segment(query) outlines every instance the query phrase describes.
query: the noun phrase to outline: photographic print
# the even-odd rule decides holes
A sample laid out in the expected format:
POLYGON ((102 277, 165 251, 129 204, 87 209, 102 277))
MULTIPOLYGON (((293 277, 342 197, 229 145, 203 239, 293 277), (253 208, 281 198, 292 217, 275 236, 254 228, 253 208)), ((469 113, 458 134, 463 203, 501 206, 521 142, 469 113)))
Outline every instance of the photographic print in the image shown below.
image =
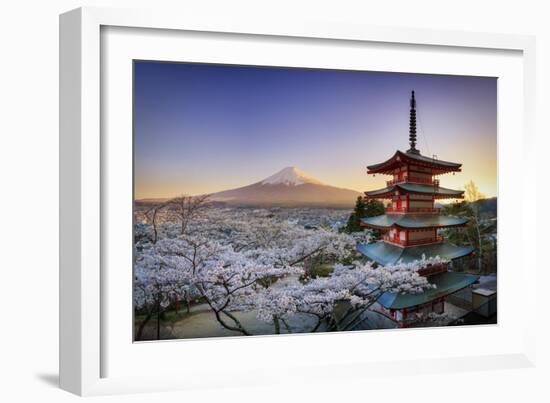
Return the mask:
POLYGON ((491 324, 497 323, 497 78, 489 77, 147 61, 134 60, 133 133, 134 154, 133 266, 134 341, 331 332, 491 324))

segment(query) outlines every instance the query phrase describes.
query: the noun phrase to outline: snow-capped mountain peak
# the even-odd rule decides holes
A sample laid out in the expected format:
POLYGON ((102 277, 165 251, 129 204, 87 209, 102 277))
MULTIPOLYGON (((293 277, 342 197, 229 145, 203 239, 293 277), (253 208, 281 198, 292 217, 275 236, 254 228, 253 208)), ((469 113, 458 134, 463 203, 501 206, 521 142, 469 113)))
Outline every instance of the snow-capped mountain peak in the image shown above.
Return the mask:
POLYGON ((295 167, 287 167, 273 175, 267 178, 260 182, 260 184, 271 184, 269 185, 282 184, 292 186, 301 185, 306 183, 311 184, 323 185, 323 183, 295 167))
POLYGON ((252 206, 287 206, 291 207, 306 206, 326 206, 351 208, 361 193, 353 190, 331 186, 323 183, 295 167, 288 167, 261 181, 237 188, 225 190, 211 195, 213 200, 231 205, 252 206))

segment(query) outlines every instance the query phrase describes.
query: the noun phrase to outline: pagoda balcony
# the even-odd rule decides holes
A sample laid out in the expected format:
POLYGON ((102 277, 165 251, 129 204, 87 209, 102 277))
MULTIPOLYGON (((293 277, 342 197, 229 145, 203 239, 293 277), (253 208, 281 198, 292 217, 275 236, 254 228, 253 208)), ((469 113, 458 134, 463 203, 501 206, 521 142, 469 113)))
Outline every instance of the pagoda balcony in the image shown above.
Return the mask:
POLYGON ((421 276, 427 277, 433 275, 442 273, 447 271, 448 267, 448 263, 438 263, 440 264, 435 264, 429 265, 417 271, 417 273, 421 276))
POLYGON ((443 242, 443 237, 439 236, 420 239, 410 240, 402 240, 399 238, 393 238, 386 234, 383 237, 383 241, 397 246, 404 247, 413 246, 424 245, 443 242))
POLYGON ((407 207, 396 208, 392 207, 389 207, 385 209, 386 214, 387 213, 395 213, 393 214, 402 213, 429 213, 438 214, 441 212, 441 208, 429 207, 411 207, 407 208, 407 207))
POLYGON ((386 182, 386 186, 389 187, 401 183, 414 183, 431 185, 435 187, 439 187, 439 179, 423 178, 413 178, 405 177, 401 179, 395 179, 387 181, 386 182))

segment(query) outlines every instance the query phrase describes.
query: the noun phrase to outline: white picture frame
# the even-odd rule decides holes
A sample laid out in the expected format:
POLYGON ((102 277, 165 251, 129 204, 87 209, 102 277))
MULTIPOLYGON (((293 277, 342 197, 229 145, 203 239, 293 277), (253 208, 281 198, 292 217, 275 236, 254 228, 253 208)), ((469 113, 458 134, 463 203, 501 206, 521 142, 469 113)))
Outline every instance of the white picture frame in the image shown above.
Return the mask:
MULTIPOLYGON (((398 45, 397 53, 409 45, 428 55, 431 50, 446 52, 465 51, 480 55, 487 53, 510 52, 514 54, 507 83, 515 97, 499 106, 499 240, 506 244, 506 219, 500 198, 507 188, 506 184, 520 180, 532 198, 536 175, 521 177, 506 168, 510 152, 520 149, 522 160, 529 160, 534 154, 533 116, 535 83, 534 38, 528 36, 360 26, 310 20, 296 22, 292 21, 249 20, 235 18, 223 20, 146 10, 123 10, 96 8, 80 8, 60 16, 60 384, 62 388, 80 395, 88 395, 153 391, 233 385, 248 385, 273 382, 292 382, 297 377, 323 379, 337 370, 343 375, 400 374, 533 366, 535 358, 534 310, 529 310, 515 323, 499 316, 499 325, 481 328, 484 338, 510 338, 507 347, 497 346, 486 354, 479 351, 466 354, 464 349, 413 354, 397 349, 392 352, 391 345, 406 337, 411 340, 423 339, 436 344, 441 337, 467 340, 472 328, 416 330, 393 332, 355 332, 342 335, 254 337, 135 344, 112 324, 121 311, 111 307, 105 280, 111 278, 105 271, 108 247, 104 231, 107 226, 123 226, 124 222, 105 215, 109 208, 110 177, 114 175, 108 162, 115 150, 125 150, 124 155, 131 155, 128 144, 103 135, 111 133, 103 98, 109 92, 112 81, 102 81, 106 43, 102 33, 114 26, 130 37, 137 28, 169 33, 170 38, 152 37, 139 43, 145 50, 155 47, 159 58, 163 57, 162 49, 170 49, 180 33, 192 32, 195 37, 216 33, 216 40, 222 42, 236 36, 253 38, 254 42, 295 40, 306 46, 314 41, 335 49, 346 44, 383 46, 398 45), (223 377, 208 365, 195 365, 194 372, 169 364, 157 375, 148 371, 132 370, 132 354, 141 354, 140 359, 155 360, 157 356, 185 354, 192 363, 200 354, 210 352, 215 363, 224 354, 233 359, 240 358, 227 352, 237 346, 249 350, 232 370, 231 377, 223 377), (371 339, 385 354, 355 355, 349 359, 340 359, 336 354, 320 358, 315 356, 315 349, 322 345, 339 346, 343 336, 352 347, 371 339), (256 356, 268 346, 274 352, 270 366, 262 365, 256 356), (109 360, 129 363, 113 370, 106 364, 109 360), (292 354, 292 358, 279 354, 287 348, 303 354, 292 354), (519 132, 512 138, 510 128, 517 128, 519 132)), ((524 278, 537 275, 536 246, 524 235, 536 232, 536 211, 524 202, 519 205, 522 225, 518 245, 521 261, 511 259, 524 278)), ((521 297, 524 304, 535 305, 536 293, 532 288, 515 289, 513 297, 506 289, 512 282, 499 280, 499 306, 511 306, 512 298, 521 297)), ((121 115, 128 112, 124 87, 120 87, 121 115)), ((505 280, 513 268, 510 263, 502 273, 505 280)), ((504 253, 514 253, 499 246, 499 262, 504 253)), ((109 74, 121 74, 115 65, 109 74)), ((435 67, 433 72, 450 73, 455 70, 441 71, 435 67)), ((108 98, 110 106, 120 98, 108 98)), ((317 63, 312 55, 311 64, 317 63)))

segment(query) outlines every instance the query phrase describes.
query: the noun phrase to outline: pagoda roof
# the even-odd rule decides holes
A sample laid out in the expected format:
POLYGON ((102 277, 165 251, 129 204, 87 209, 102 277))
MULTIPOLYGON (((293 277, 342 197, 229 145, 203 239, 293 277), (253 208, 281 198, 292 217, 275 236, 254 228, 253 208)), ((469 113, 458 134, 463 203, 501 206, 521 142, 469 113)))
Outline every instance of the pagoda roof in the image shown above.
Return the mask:
POLYGON ((451 260, 466 256, 472 253, 474 249, 468 246, 462 247, 453 245, 446 242, 433 243, 431 244, 406 247, 401 247, 380 241, 370 244, 357 244, 356 247, 359 252, 368 258, 382 265, 394 264, 400 261, 407 263, 417 260, 421 260, 424 256, 427 258, 439 256, 441 258, 451 260))
POLYGON ((404 152, 397 150, 393 156, 384 162, 368 166, 367 167, 369 174, 380 173, 390 174, 394 169, 399 167, 406 163, 413 163, 420 166, 431 168, 434 174, 441 174, 449 172, 459 172, 462 164, 448 161, 440 160, 436 158, 423 156, 423 155, 410 152, 404 152))
POLYGON ((455 190, 433 185, 405 182, 401 183, 395 184, 382 189, 371 191, 366 191, 365 194, 369 197, 386 197, 393 196, 394 191, 397 189, 403 191, 404 193, 421 194, 426 194, 433 195, 437 198, 461 198, 464 192, 461 190, 455 190))
POLYGON ((394 293, 386 292, 378 299, 378 303, 388 309, 399 309, 408 308, 424 304, 436 299, 456 292, 475 283, 479 278, 479 276, 465 273, 447 271, 429 277, 428 281, 437 287, 428 289, 421 293, 414 294, 394 293))
POLYGON ((385 228, 396 227, 417 229, 418 228, 437 228, 458 226, 465 225, 468 221, 468 219, 454 216, 448 216, 436 214, 386 214, 372 217, 368 217, 361 219, 361 224, 370 227, 385 228))

